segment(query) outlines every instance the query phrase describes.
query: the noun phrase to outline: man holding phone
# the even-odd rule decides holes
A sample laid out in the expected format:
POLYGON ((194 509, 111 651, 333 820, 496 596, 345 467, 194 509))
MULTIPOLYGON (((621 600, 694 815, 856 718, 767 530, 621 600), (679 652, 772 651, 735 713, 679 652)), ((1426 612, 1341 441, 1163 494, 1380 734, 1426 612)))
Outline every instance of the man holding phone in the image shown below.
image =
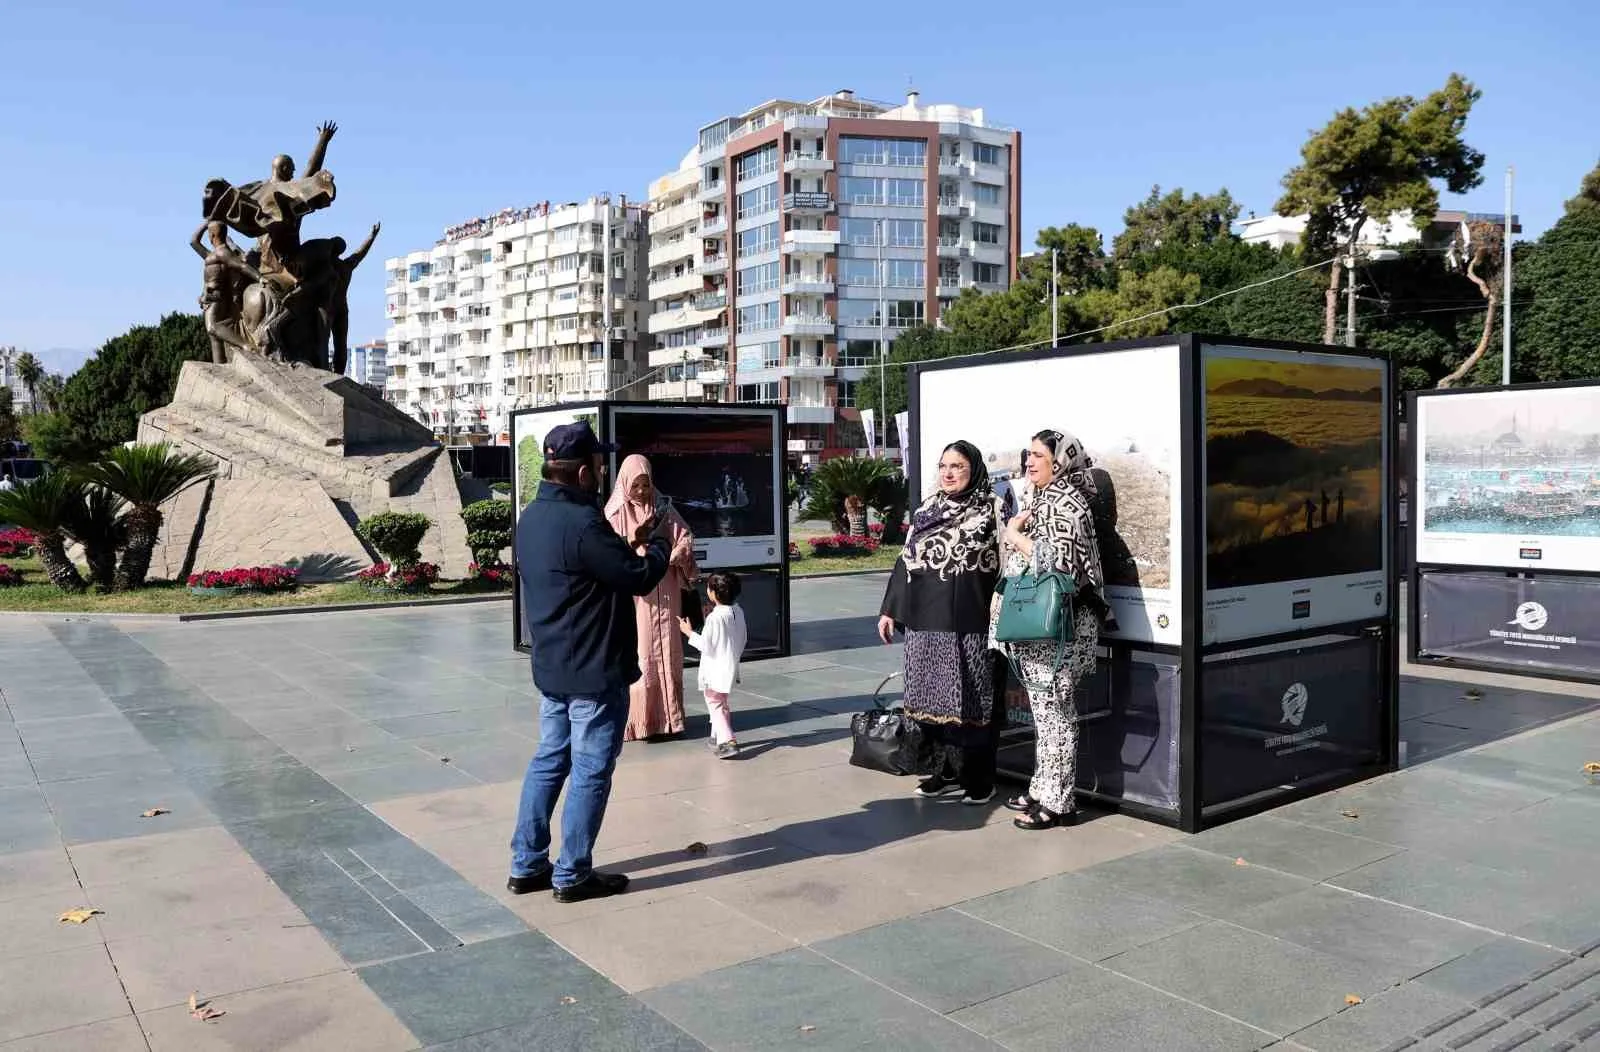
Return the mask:
POLYGON ((524 616, 532 643, 532 676, 540 697, 540 743, 526 773, 514 836, 508 890, 515 894, 552 889, 557 902, 575 902, 619 894, 627 888, 627 876, 592 870, 592 853, 604 815, 628 716, 630 687, 640 676, 633 597, 650 593, 667 573, 670 553, 665 539, 655 535, 656 517, 640 525, 626 542, 614 532, 601 513, 598 499, 605 471, 604 456, 616 448, 601 444, 586 421, 554 428, 545 439, 542 478, 536 498, 523 511, 516 530, 515 546, 524 616), (554 806, 568 778, 560 856, 552 867, 549 854, 554 806))

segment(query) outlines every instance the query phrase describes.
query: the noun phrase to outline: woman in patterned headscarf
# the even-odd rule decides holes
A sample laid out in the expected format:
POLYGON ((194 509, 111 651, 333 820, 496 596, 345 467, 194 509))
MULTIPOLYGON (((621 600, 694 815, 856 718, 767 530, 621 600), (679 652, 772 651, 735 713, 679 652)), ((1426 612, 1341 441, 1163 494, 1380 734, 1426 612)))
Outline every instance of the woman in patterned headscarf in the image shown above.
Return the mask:
POLYGON ((988 609, 999 571, 997 506, 980 450, 960 440, 946 447, 939 461, 936 491, 914 511, 904 549, 892 572, 881 610, 878 635, 888 645, 897 626, 905 632, 904 706, 908 715, 917 720, 936 749, 934 772, 916 786, 917 795, 927 797, 962 796, 963 804, 985 804, 993 797, 995 752, 991 730, 995 714, 994 656, 987 646, 988 609))
MULTIPOLYGON (((1034 490, 1030 506, 1010 521, 1004 532, 1007 577, 1018 576, 1036 564, 1040 570, 1052 568, 1072 575, 1075 583, 1073 639, 1058 659, 1058 643, 1048 640, 993 645, 1013 659, 1028 695, 1036 731, 1035 770, 1027 793, 1006 801, 1007 808, 1022 812, 1013 824, 1023 830, 1042 830, 1076 821, 1074 795, 1077 730, 1074 695, 1077 684, 1095 669, 1099 630, 1109 611, 1105 598, 1092 506, 1096 493, 1091 461, 1078 439, 1063 432, 1045 429, 1034 436, 1027 456, 1026 475, 1034 490)), ((992 608, 991 641, 999 609, 998 596, 992 608)))

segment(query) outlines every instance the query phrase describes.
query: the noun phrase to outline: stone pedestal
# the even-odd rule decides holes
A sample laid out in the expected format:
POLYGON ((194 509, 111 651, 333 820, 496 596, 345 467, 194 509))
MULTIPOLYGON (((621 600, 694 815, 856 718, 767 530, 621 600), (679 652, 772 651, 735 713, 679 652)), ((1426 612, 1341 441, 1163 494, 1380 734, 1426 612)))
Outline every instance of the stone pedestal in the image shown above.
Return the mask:
POLYGON ((434 522, 422 544, 422 559, 438 564, 445 578, 464 578, 470 560, 460 494, 449 459, 427 429, 354 380, 321 370, 275 363, 254 355, 238 354, 226 366, 194 361, 183 365, 173 403, 142 416, 137 440, 166 443, 213 458, 218 466, 216 481, 187 491, 165 509, 167 519, 151 573, 177 579, 187 573, 246 565, 288 564, 300 567, 305 581, 343 579, 372 564, 373 558, 353 531, 358 520, 384 511, 421 512, 434 522))

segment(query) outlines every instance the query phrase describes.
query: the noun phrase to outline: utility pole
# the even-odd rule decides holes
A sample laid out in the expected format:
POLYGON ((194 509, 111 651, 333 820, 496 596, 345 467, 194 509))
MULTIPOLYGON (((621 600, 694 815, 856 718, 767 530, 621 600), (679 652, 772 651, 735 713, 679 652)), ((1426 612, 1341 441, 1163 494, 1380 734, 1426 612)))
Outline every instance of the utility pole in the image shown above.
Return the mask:
POLYGON ((685 402, 689 401, 687 368, 689 360, 689 345, 686 344, 683 349, 682 360, 682 385, 683 393, 682 397, 685 402))
POLYGON ((879 422, 880 439, 878 445, 882 457, 887 438, 886 401, 887 325, 885 295, 885 269, 884 250, 887 234, 886 221, 880 218, 877 222, 878 231, 877 246, 878 261, 877 266, 878 286, 880 391, 879 422))
POLYGON ((1345 257, 1344 264, 1347 269, 1347 320, 1346 345, 1353 348, 1356 344, 1357 295, 1356 288, 1355 255, 1353 245, 1350 253, 1345 257))
POLYGON ((1512 261, 1514 174, 1514 166, 1507 166, 1505 183, 1505 208, 1503 246, 1504 257, 1502 281, 1503 325, 1502 385, 1510 386, 1511 382, 1512 338, 1512 261))
POLYGON ((1059 338, 1059 326, 1058 322, 1059 306, 1059 298, 1057 268, 1058 252, 1057 248, 1051 248, 1051 263, 1052 267, 1051 280, 1051 317, 1052 347, 1056 346, 1059 338))

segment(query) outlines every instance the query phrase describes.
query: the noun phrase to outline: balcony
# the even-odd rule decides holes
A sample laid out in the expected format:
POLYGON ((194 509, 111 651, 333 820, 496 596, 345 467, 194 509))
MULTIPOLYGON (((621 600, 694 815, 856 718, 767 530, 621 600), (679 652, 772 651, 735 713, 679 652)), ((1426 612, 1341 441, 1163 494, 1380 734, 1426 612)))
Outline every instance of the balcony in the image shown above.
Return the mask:
POLYGON ((814 274, 810 275, 786 275, 782 283, 781 290, 784 295, 828 295, 835 292, 835 283, 833 279, 824 274, 814 274))
POLYGON ((652 267, 664 266, 682 259, 692 258, 699 245, 698 241, 688 238, 679 238, 667 243, 650 247, 648 254, 648 264, 652 267))
POLYGON ((814 336, 818 337, 832 335, 836 326, 834 319, 825 315, 806 315, 792 314, 784 317, 780 330, 780 335, 792 337, 814 336))
POLYGON ((947 237, 943 236, 938 239, 937 255, 944 258, 965 258, 970 254, 968 249, 959 237, 947 237))
POLYGON ((699 233, 702 238, 726 235, 728 228, 728 223, 725 215, 719 214, 711 217, 703 217, 699 233))
POLYGON ((950 297, 958 295, 962 285, 958 276, 945 276, 941 275, 938 279, 936 295, 940 297, 950 297))
POLYGON ((715 329, 711 328, 703 329, 699 345, 704 348, 723 347, 727 345, 729 337, 728 329, 724 327, 715 329))
POLYGON ((781 376, 795 378, 825 378, 833 375, 835 370, 832 363, 814 356, 792 356, 778 367, 781 376))
POLYGON ((701 311, 719 311, 725 309, 728 303, 726 292, 715 292, 703 293, 693 299, 693 309, 701 311))
POLYGON ((688 271, 682 274, 669 277, 650 282, 647 295, 653 300, 669 300, 700 291, 704 284, 701 274, 695 271, 688 271))
POLYGON ((686 361, 695 362, 703 360, 706 356, 697 344, 675 347, 658 347, 648 352, 648 365, 653 368, 682 364, 686 361))
POLYGON ((828 124, 828 116, 819 114, 801 113, 796 112, 785 115, 783 121, 785 130, 790 131, 804 130, 817 131, 826 131, 828 124))
POLYGON ((701 265, 700 272, 703 275, 725 274, 728 269, 728 259, 726 255, 706 256, 701 265))
POLYGON ((725 199, 727 192, 727 185, 725 181, 719 180, 715 182, 701 184, 696 195, 696 200, 702 202, 725 199))
POLYGON ((836 411, 834 407, 824 405, 796 404, 790 403, 787 408, 787 421, 791 424, 807 424, 828 425, 835 423, 836 411))
POLYGON ((834 161, 819 152, 808 152, 794 151, 787 155, 783 168, 785 173, 816 174, 831 171, 834 167, 834 161))
POLYGON ((651 401, 695 401, 704 399, 706 387, 711 385, 703 379, 697 377, 684 380, 653 382, 647 386, 647 398, 651 401))
POLYGON ((833 211, 834 203, 832 196, 825 192, 792 192, 782 196, 782 210, 787 213, 804 214, 822 214, 833 211))
POLYGON ((790 230, 783 233, 782 253, 793 255, 824 255, 832 253, 840 243, 840 232, 836 230, 790 230))
POLYGON ((957 178, 971 175, 972 171, 971 166, 959 158, 954 158, 946 156, 940 156, 938 164, 939 175, 943 176, 957 178))
POLYGON ((970 213, 969 208, 962 202, 959 196, 942 196, 938 199, 937 208, 937 214, 941 217, 958 218, 967 217, 970 213))

